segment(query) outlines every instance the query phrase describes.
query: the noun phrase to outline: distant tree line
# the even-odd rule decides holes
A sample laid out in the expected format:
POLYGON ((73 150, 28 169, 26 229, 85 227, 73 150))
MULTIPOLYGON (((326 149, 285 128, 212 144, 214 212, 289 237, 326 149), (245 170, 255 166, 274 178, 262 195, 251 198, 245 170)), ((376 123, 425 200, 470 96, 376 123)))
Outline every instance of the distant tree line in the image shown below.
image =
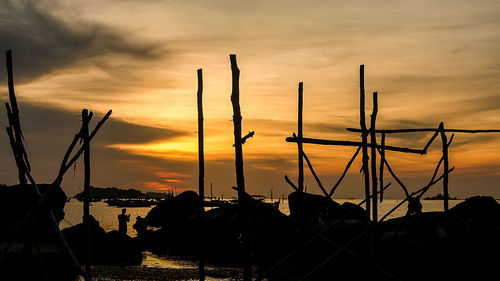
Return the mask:
MULTIPOLYGON (((425 197, 424 200, 443 200, 444 198, 443 194, 439 193, 437 195, 430 197, 425 197)), ((449 200, 460 200, 456 197, 455 197, 449 196, 449 200)))
MULTIPOLYGON (((123 189, 112 187, 103 188, 91 186, 90 189, 90 200, 95 201, 107 199, 162 199, 171 196, 171 193, 155 192, 148 192, 144 193, 140 190, 129 188, 131 189, 123 189)), ((83 199, 83 191, 73 197, 81 202, 83 199)))

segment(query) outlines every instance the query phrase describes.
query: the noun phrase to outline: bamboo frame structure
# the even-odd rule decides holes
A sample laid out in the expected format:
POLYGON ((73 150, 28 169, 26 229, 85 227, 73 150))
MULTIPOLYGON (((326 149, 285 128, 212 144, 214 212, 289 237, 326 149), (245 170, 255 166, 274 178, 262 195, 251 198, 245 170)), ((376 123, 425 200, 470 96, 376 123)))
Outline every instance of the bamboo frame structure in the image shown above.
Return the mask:
MULTIPOLYGON (((479 130, 473 129, 445 129, 443 122, 436 128, 394 129, 376 129, 376 119, 378 111, 378 92, 373 92, 373 105, 371 117, 371 127, 367 130, 365 116, 365 98, 364 65, 360 65, 359 73, 360 101, 360 128, 347 128, 346 130, 350 132, 361 133, 361 142, 336 140, 330 140, 310 138, 294 135, 286 138, 286 142, 294 142, 299 145, 305 143, 323 145, 346 146, 357 146, 358 148, 347 164, 339 179, 328 193, 329 194, 325 194, 324 187, 314 169, 309 158, 305 155, 300 157, 304 150, 299 149, 299 161, 305 157, 312 174, 325 196, 331 197, 342 181, 357 155, 361 150, 363 155, 362 162, 362 170, 364 178, 364 183, 365 199, 369 197, 372 198, 371 202, 367 202, 366 209, 368 217, 372 214, 372 220, 375 224, 378 219, 378 202, 376 196, 370 197, 370 171, 369 166, 371 166, 371 183, 372 187, 371 194, 377 194, 377 187, 380 182, 380 202, 383 202, 384 168, 387 167, 387 170, 401 187, 407 199, 412 196, 403 182, 397 176, 391 167, 386 157, 386 151, 392 151, 416 154, 425 155, 433 142, 440 134, 442 145, 442 150, 443 156, 439 162, 437 169, 442 162, 444 162, 444 171, 448 171, 449 167, 449 147, 451 143, 452 136, 449 143, 447 140, 446 132, 457 133, 499 133, 500 130, 494 129, 483 129, 479 130), (414 132, 433 132, 433 134, 422 149, 417 149, 391 146, 386 144, 386 134, 409 133, 414 132), (379 175, 377 180, 377 151, 380 156, 379 175), (371 148, 371 165, 368 165, 368 148, 371 148), (381 143, 377 145, 377 134, 381 134, 381 143), (370 141, 368 141, 368 133, 370 136, 370 141)), ((449 197, 448 184, 448 173, 444 173, 443 178, 443 202, 445 211, 449 209, 448 202, 449 197)), ((302 129, 302 106, 303 100, 301 96, 302 90, 301 84, 299 84, 299 128, 302 129)), ((286 175, 285 177, 286 182, 296 190, 300 190, 300 186, 298 187, 294 185, 286 175)), ((300 168, 301 166, 299 162, 299 179, 303 173, 300 168)), ((437 171, 435 171, 433 177, 434 179, 437 171)))

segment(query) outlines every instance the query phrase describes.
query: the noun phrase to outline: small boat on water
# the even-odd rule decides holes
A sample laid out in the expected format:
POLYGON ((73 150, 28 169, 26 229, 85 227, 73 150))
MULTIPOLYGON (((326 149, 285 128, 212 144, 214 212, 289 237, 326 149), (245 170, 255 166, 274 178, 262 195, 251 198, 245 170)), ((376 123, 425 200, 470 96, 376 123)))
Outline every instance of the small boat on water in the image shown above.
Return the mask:
POLYGON ((130 199, 126 200, 120 199, 110 199, 103 201, 106 203, 110 206, 121 207, 150 207, 155 204, 155 202, 146 200, 136 199, 130 199))

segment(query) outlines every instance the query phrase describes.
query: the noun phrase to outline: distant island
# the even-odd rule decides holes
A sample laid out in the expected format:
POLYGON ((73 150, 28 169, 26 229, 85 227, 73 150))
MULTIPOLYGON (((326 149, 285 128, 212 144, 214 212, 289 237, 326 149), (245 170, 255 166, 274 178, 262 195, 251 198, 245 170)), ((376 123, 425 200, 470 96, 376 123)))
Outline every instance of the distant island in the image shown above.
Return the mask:
MULTIPOLYGON (((91 186, 89 191, 90 195, 90 201, 99 201, 109 199, 154 199, 159 200, 172 197, 173 196, 172 192, 166 192, 168 193, 160 192, 148 192, 144 193, 140 190, 129 188, 131 189, 122 189, 114 187, 108 187, 104 188, 91 186)), ((72 197, 80 201, 83 201, 83 191, 72 197)))
MULTIPOLYGON (((444 198, 442 194, 440 193, 437 194, 437 195, 430 197, 426 197, 422 200, 443 200, 444 198)), ((447 199, 452 200, 459 200, 459 199, 455 197, 451 197, 451 196, 447 199)))

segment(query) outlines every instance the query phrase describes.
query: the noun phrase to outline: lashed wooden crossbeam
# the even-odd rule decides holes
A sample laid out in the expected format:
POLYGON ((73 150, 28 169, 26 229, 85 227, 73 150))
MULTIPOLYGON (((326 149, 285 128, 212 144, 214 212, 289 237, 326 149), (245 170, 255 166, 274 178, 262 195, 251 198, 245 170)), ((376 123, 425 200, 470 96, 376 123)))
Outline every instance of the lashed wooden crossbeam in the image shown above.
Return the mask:
MULTIPOLYGON (((390 134, 401 133, 424 132, 440 132, 439 128, 417 128, 413 129, 379 129, 375 130, 375 133, 381 133, 390 134)), ((463 129, 444 129, 445 133, 449 132, 454 133, 500 133, 500 129, 483 129, 479 130, 463 129)), ((361 133, 362 131, 361 129, 357 128, 346 128, 346 130, 350 132, 361 133)))
MULTIPOLYGON (((362 142, 349 141, 331 140, 322 139, 308 138, 302 138, 301 140, 297 137, 287 137, 286 140, 288 142, 293 142, 297 143, 297 142, 313 144, 326 145, 349 146, 353 146, 357 147, 362 145, 362 142)), ((383 146, 385 150, 402 152, 406 153, 421 154, 426 154, 424 150, 407 148, 402 147, 388 146, 383 146)), ((367 143, 368 148, 373 146, 371 143, 367 143)), ((381 145, 375 145, 376 148, 381 148, 381 145)))

